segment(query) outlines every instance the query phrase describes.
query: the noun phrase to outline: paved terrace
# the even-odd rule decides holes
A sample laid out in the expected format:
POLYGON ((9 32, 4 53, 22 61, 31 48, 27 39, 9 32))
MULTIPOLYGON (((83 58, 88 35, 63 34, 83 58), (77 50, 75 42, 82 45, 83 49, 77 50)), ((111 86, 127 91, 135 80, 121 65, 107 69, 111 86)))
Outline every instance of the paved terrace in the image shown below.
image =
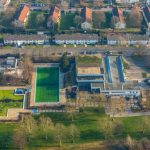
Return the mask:
POLYGON ((17 121, 19 118, 19 114, 22 113, 31 113, 31 110, 24 109, 20 108, 10 108, 12 109, 8 109, 7 114, 7 116, 0 116, 0 121, 17 121))

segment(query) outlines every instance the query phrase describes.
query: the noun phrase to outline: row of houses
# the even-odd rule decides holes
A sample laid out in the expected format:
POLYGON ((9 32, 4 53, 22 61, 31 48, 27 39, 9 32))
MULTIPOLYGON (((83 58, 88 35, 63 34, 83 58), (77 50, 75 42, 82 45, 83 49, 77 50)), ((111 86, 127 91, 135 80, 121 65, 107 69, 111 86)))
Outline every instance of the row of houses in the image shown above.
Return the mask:
POLYGON ((103 38, 101 38, 96 34, 85 34, 76 33, 72 34, 56 34, 54 38, 52 40, 49 36, 45 35, 32 35, 4 35, 3 37, 5 46, 6 45, 19 45, 17 46, 24 45, 34 45, 32 44, 40 45, 49 44, 51 40, 54 44, 62 45, 67 44, 79 45, 98 44, 100 44, 102 41, 103 44, 112 45, 150 45, 150 39, 149 35, 131 34, 111 33, 107 35, 106 39, 105 37, 105 42, 103 42, 103 38))
POLYGON ((132 34, 118 34, 114 33, 116 34, 111 33, 113 34, 108 34, 107 37, 107 44, 110 45, 149 45, 150 43, 150 37, 148 35, 132 34))

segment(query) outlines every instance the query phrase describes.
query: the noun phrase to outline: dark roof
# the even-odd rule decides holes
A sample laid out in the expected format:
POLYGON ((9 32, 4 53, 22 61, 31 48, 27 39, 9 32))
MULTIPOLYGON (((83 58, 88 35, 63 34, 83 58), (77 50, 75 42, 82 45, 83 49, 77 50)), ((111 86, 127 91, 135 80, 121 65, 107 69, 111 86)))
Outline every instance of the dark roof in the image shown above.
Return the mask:
POLYGON ((48 36, 44 35, 4 35, 3 39, 4 37, 4 40, 47 40, 48 38, 48 36))
POLYGON ((96 34, 82 34, 76 33, 78 34, 59 34, 55 35, 55 39, 58 40, 98 40, 98 35, 96 34))
POLYGON ((144 6, 146 7, 143 7, 143 12, 145 16, 147 21, 150 22, 150 10, 148 6, 144 6))

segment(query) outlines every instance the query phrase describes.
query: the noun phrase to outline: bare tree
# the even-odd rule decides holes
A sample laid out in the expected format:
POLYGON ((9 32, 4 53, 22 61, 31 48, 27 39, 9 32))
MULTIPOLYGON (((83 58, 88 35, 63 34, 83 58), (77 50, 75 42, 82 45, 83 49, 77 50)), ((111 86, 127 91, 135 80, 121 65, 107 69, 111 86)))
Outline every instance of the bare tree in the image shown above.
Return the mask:
POLYGON ((106 21, 105 14, 105 13, 101 11, 102 12, 93 12, 93 26, 96 28, 101 28, 103 23, 106 21))
POLYGON ((45 18, 44 14, 41 13, 36 16, 36 21, 39 26, 42 26, 44 24, 45 18))
POLYGON ((24 58, 23 62, 24 66, 22 67, 24 67, 23 76, 24 80, 28 83, 30 83, 32 78, 33 64, 31 58, 28 56, 24 56, 24 58))
POLYGON ((64 140, 65 140, 66 134, 66 128, 63 124, 59 123, 58 122, 55 126, 55 138, 57 142, 58 142, 60 147, 61 147, 64 140))
POLYGON ((12 137, 13 144, 15 149, 21 149, 19 150, 25 149, 27 143, 26 139, 26 135, 24 129, 20 127, 20 128, 17 129, 14 133, 12 137))
POLYGON ((116 126, 115 127, 115 123, 111 118, 107 117, 103 119, 98 121, 98 128, 100 125, 100 130, 101 130, 105 137, 105 139, 107 139, 113 136, 114 131, 116 126))
POLYGON ((25 116, 23 120, 21 125, 22 127, 25 131, 27 138, 28 141, 30 141, 31 137, 35 135, 37 130, 37 125, 35 120, 30 114, 29 116, 25 116))
POLYGON ((135 7, 133 7, 128 17, 126 18, 127 26, 133 28, 137 28, 135 27, 139 28, 141 26, 142 20, 142 15, 140 10, 139 10, 135 7))
POLYGON ((126 144, 128 148, 132 150, 135 144, 135 141, 128 135, 126 139, 126 144))
POLYGON ((73 144, 75 141, 75 140, 79 138, 80 137, 80 133, 77 127, 73 124, 71 124, 68 129, 67 131, 69 132, 69 136, 73 144))
POLYGON ((62 0, 61 5, 62 11, 63 9, 66 15, 66 12, 68 8, 69 4, 66 0, 62 0))
POLYGON ((51 134, 53 134, 54 127, 53 123, 51 119, 47 117, 41 116, 40 119, 39 131, 40 129, 43 136, 44 135, 46 141, 48 139, 48 135, 51 134))
POLYGON ((77 15, 76 15, 74 19, 74 23, 75 23, 77 28, 79 28, 81 26, 82 20, 83 20, 81 16, 77 15))

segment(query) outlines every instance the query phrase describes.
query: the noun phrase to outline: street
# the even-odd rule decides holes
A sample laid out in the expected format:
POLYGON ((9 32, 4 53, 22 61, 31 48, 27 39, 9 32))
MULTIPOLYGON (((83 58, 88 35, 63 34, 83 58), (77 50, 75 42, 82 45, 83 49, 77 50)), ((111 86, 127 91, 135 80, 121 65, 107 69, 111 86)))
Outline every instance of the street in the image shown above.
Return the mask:
MULTIPOLYGON (((73 55, 77 55, 86 52, 87 54, 102 53, 109 51, 113 53, 116 53, 121 52, 126 55, 130 55, 134 52, 138 52, 138 48, 134 47, 124 47, 102 46, 91 46, 91 45, 86 47, 79 45, 81 46, 74 47, 69 45, 69 46, 64 47, 62 46, 56 46, 38 47, 31 47, 17 48, 11 47, 13 48, 0 48, 0 53, 1 55, 8 54, 25 54, 31 56, 39 56, 43 57, 51 55, 51 54, 56 55, 60 55, 65 52, 71 53, 73 55)), ((145 48, 147 49, 143 50, 143 54, 148 55, 150 55, 150 48, 145 48)))

